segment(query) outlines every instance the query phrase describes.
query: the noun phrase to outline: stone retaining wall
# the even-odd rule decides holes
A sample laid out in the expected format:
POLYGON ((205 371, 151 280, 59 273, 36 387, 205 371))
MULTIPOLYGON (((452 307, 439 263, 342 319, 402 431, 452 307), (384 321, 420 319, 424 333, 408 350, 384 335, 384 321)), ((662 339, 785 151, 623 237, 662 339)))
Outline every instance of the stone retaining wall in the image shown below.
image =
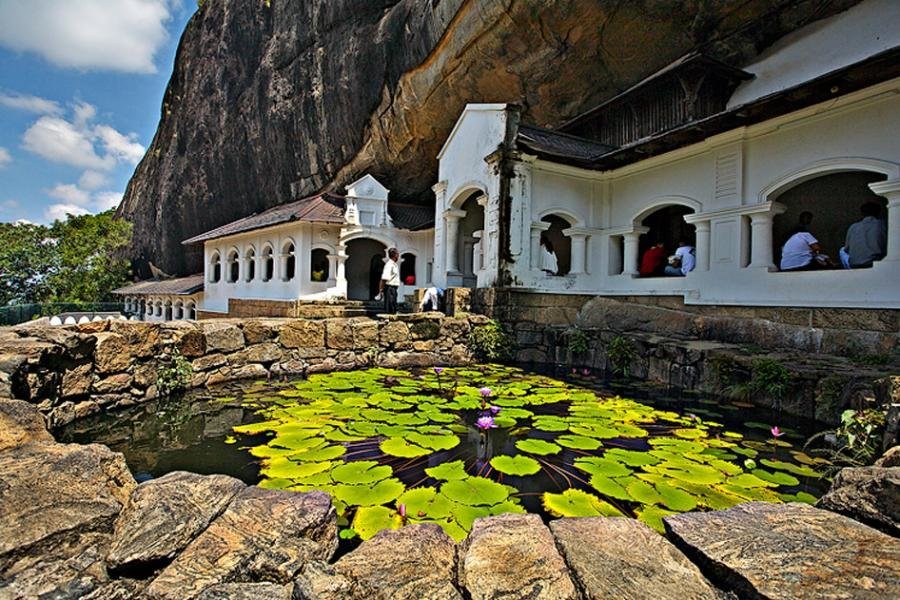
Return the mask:
MULTIPOLYGON (((592 517, 554 520, 547 525, 535 514, 509 514, 476 519, 468 538, 457 545, 435 524, 413 524, 382 532, 336 560, 338 521, 329 495, 321 492, 299 493, 262 489, 226 476, 175 472, 137 486, 121 456, 100 445, 58 444, 51 438, 33 404, 0 398, 0 597, 102 600, 251 600, 384 600, 528 598, 536 600, 574 600, 602 598, 715 599, 726 597, 762 597, 775 599, 900 597, 900 540, 841 514, 800 504, 747 503, 724 511, 686 513, 665 518, 665 537, 633 519, 592 517)), ((873 493, 881 499, 873 505, 888 507, 900 481, 900 466, 875 466, 881 487, 859 496, 841 487, 840 511, 854 516, 861 506, 870 517, 873 493)), ((877 524, 895 533, 898 519, 895 510, 877 524)))
POLYGON ((191 362, 193 373, 189 386, 195 388, 240 379, 280 376, 300 376, 310 373, 375 366, 399 367, 465 364, 471 359, 466 343, 469 330, 487 319, 476 315, 454 318, 433 313, 374 319, 364 318, 308 320, 302 319, 264 319, 150 323, 110 321, 67 327, 19 327, 0 330, 0 394, 36 403, 52 428, 101 411, 138 403, 158 396, 157 378, 161 365, 166 365, 175 350, 191 362))

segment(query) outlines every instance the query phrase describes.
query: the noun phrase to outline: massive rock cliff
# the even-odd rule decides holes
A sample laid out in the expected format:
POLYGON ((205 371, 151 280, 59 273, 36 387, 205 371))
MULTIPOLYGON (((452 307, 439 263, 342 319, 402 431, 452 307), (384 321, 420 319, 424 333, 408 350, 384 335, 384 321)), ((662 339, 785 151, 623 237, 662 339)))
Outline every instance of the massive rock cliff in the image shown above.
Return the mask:
POLYGON ((429 189, 436 179, 436 153, 467 102, 517 102, 523 107, 525 121, 552 127, 625 88, 684 53, 700 47, 720 58, 740 65, 783 34, 856 4, 856 0, 367 0, 206 0, 184 31, 155 138, 128 187, 119 214, 135 223, 134 257, 143 256, 171 272, 197 271, 201 265, 197 249, 183 249, 181 240, 224 223, 289 200, 293 181, 301 195, 344 184, 367 170, 395 191, 393 197, 430 202, 429 189))

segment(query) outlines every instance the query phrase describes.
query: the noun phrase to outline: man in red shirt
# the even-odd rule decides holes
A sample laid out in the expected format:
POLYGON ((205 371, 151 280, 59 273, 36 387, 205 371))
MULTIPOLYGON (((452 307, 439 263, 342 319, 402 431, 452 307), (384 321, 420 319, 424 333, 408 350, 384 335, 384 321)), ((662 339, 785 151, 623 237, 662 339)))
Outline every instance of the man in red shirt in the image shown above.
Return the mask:
POLYGON ((646 277, 660 275, 665 264, 666 260, 666 251, 663 242, 658 242, 646 250, 641 260, 639 268, 639 273, 641 277, 646 277))

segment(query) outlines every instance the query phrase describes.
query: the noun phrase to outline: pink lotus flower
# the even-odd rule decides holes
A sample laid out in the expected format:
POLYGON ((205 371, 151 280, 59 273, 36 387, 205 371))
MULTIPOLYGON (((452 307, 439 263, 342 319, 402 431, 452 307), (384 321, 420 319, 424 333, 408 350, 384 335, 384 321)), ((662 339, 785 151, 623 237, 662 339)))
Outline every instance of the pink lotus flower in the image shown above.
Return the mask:
POLYGON ((440 376, 444 369, 443 367, 434 367, 433 369, 435 374, 439 376, 440 376))
POLYGON ((770 431, 773 437, 778 438, 784 435, 784 431, 783 433, 778 426, 773 426, 770 431))
POLYGON ((577 373, 577 368, 573 367, 572 366, 571 373, 574 375, 578 374, 577 373))
POLYGON ((482 387, 479 391, 482 397, 485 398, 490 397, 492 394, 492 389, 487 387, 482 387))
POLYGON ((492 415, 496 416, 501 411, 501 407, 493 405, 489 407, 489 409, 492 415))
POLYGON ((407 514, 406 509, 406 505, 404 504, 399 504, 398 507, 398 512, 401 518, 405 519, 407 514))
POLYGON ((477 427, 482 430, 485 430, 497 427, 494 421, 493 417, 485 415, 477 419, 476 424, 477 427))
POLYGON ((587 376, 590 375, 590 369, 586 368, 583 368, 582 370, 582 374, 583 376, 587 376))

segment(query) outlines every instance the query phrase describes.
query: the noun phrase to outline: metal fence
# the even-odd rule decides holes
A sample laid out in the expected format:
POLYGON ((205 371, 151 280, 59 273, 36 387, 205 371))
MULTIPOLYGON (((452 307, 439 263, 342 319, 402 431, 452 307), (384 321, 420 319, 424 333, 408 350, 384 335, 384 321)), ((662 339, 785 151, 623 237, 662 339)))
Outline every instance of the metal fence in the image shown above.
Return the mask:
POLYGON ((99 303, 65 303, 25 304, 0 307, 0 326, 15 325, 46 316, 52 316, 64 313, 93 313, 124 312, 124 303, 101 302, 99 303))

